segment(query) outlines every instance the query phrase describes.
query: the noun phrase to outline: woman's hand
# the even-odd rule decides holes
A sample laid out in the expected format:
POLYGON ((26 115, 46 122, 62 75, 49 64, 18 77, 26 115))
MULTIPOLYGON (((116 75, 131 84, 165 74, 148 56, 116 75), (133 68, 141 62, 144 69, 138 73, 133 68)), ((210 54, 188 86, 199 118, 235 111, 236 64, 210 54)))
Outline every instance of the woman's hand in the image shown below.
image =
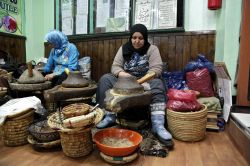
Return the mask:
POLYGON ((120 73, 119 71, 118 77, 126 77, 131 76, 131 74, 121 71, 120 73))
POLYGON ((45 77, 45 78, 47 81, 51 81, 52 79, 55 75, 52 73, 51 74, 47 74, 45 77))
POLYGON ((145 82, 141 84, 144 88, 145 91, 147 91, 151 90, 150 85, 149 83, 145 82))

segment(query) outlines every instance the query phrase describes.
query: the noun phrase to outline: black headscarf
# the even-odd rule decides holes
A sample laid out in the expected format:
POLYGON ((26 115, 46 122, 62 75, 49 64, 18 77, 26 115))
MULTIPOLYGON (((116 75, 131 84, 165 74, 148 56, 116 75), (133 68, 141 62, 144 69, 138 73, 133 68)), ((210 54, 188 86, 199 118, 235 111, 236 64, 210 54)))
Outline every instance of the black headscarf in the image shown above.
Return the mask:
POLYGON ((122 46, 123 54, 124 59, 127 60, 129 59, 134 52, 136 52, 140 55, 145 55, 147 51, 150 46, 150 43, 148 41, 148 32, 146 26, 142 24, 136 24, 132 26, 130 30, 130 37, 128 42, 122 46), (144 46, 138 49, 136 49, 133 47, 131 39, 132 39, 132 35, 136 32, 140 32, 143 36, 144 40, 144 46))

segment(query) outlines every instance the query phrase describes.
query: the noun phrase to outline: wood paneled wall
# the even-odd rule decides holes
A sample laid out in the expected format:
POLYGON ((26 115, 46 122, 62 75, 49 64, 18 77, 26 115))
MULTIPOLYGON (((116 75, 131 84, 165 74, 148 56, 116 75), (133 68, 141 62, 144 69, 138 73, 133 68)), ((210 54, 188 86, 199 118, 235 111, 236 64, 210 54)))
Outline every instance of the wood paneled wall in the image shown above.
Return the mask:
POLYGON ((7 52, 9 57, 8 58, 10 61, 10 63, 15 64, 25 63, 26 61, 26 48, 25 44, 26 38, 22 36, 13 35, 5 33, 1 33, 0 31, 0 50, 7 52))
MULTIPOLYGON (((209 60, 213 62, 214 61, 215 47, 215 31, 202 31, 200 32, 191 32, 169 33, 165 33, 161 32, 149 34, 149 42, 156 45, 159 49, 162 57, 163 62, 167 62, 169 71, 173 71, 182 70, 188 61, 195 59, 199 53, 204 54, 207 58, 209 60)), ((129 35, 115 35, 113 36, 85 37, 79 38, 69 38, 70 41, 76 45, 79 51, 81 57, 86 56, 90 56, 92 59, 92 64, 91 74, 92 78, 96 81, 104 74, 110 72, 110 68, 113 61, 114 57, 120 46, 128 41, 129 35)), ((45 43, 45 57, 48 57, 50 50, 49 44, 45 43)))

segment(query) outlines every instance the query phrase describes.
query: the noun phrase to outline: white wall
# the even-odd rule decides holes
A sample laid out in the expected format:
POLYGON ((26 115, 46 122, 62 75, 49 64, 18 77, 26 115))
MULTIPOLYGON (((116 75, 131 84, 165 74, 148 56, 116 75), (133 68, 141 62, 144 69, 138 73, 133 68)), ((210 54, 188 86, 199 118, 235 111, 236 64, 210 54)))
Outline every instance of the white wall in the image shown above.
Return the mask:
POLYGON ((26 24, 25 27, 26 45, 26 58, 27 62, 31 60, 35 60, 36 61, 36 63, 39 58, 44 57, 44 37, 46 33, 50 30, 54 28, 54 1, 52 0, 25 0, 25 20, 26 24))
POLYGON ((186 0, 185 3, 185 20, 184 27, 186 31, 196 31, 211 30, 215 30, 216 28, 216 15, 218 11, 219 10, 209 10, 207 6, 207 0, 186 0))
MULTIPOLYGON (((241 8, 242 0, 222 0, 222 8, 218 10, 208 10, 207 5, 208 0, 204 1, 205 0, 189 0, 185 2, 185 22, 184 27, 186 31, 195 31, 212 30, 216 30, 216 35, 215 58, 215 62, 225 62, 231 78, 234 83, 235 77, 237 62, 239 47, 239 35, 241 20, 241 8)), ((232 94, 235 95, 237 90, 232 86, 232 94)))
MULTIPOLYGON (((239 49, 240 43, 239 45, 240 28, 241 22, 242 0, 224 0, 223 3, 222 9, 217 17, 216 29, 217 31, 216 40, 215 61, 220 61, 225 62, 233 83, 234 83, 238 56, 239 54, 239 49)), ((232 94, 236 96, 236 90, 232 85, 232 94)))

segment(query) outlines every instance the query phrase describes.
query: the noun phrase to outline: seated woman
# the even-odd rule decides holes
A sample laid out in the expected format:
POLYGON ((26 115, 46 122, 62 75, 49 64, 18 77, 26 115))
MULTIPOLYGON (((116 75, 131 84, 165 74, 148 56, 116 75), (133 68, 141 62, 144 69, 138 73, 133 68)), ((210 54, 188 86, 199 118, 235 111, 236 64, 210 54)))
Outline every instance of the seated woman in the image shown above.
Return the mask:
MULTIPOLYGON (((134 76, 140 78, 147 74, 149 72, 156 72, 156 77, 148 82, 152 95, 150 107, 152 127, 152 132, 158 136, 159 140, 165 143, 169 143, 172 139, 172 135, 166 130, 164 126, 165 120, 165 114, 166 92, 165 85, 161 79, 162 69, 162 60, 158 48, 148 42, 148 34, 147 29, 144 25, 140 24, 136 24, 131 27, 129 40, 127 43, 120 47, 114 59, 111 70, 111 73, 103 75, 98 82, 98 86, 96 96, 97 101, 102 109, 104 106, 105 92, 113 87, 117 81, 118 77, 125 76, 134 76)), ((97 125, 97 128, 105 128, 114 125, 116 120, 116 114, 111 112, 105 111, 105 116, 103 120, 97 125)))
POLYGON ((46 40, 51 44, 53 48, 52 49, 49 56, 48 61, 42 71, 46 74, 45 75, 46 80, 48 80, 52 82, 52 86, 58 85, 62 83, 67 77, 67 73, 66 75, 65 70, 67 67, 70 71, 74 71, 78 69, 78 61, 79 53, 76 47, 73 43, 69 43, 67 36, 63 33, 57 30, 53 30, 46 34, 45 39, 46 40))

